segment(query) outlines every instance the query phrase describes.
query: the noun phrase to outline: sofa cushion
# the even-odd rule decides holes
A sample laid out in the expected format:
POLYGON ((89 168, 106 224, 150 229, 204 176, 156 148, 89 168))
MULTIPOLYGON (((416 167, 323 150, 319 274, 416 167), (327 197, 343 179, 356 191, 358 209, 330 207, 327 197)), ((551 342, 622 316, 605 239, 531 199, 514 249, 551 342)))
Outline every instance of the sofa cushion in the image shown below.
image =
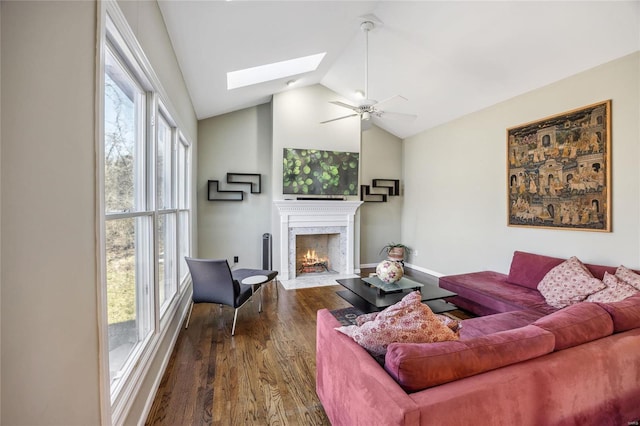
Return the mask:
POLYGON ((545 299, 548 304, 557 308, 562 308, 585 300, 589 295, 605 288, 605 284, 601 281, 593 276, 577 257, 573 256, 550 270, 539 283, 538 289, 545 299))
POLYGON ((588 296, 586 301, 591 302, 600 302, 607 303, 620 301, 629 297, 640 291, 634 287, 626 283, 616 276, 606 272, 602 281, 607 287, 599 291, 588 296))
POLYGON ((606 310, 613 320, 614 332, 621 332, 630 330, 636 328, 640 328, 640 293, 621 301, 610 303, 598 303, 599 306, 606 310))
POLYGON ((553 333, 555 337, 555 351, 562 350, 607 336, 613 334, 613 322, 607 311, 595 303, 583 302, 571 306, 541 318, 532 324, 553 333))
POLYGON ((515 251, 511 262, 510 269, 507 279, 507 282, 536 290, 539 283, 549 271, 565 261, 565 259, 557 258, 519 251, 515 251))
POLYGON ((431 310, 427 305, 421 302, 421 292, 413 291, 406 296, 399 302, 381 311, 374 319, 364 322, 361 326, 355 325, 338 327, 337 330, 349 336, 356 342, 366 349, 374 356, 384 355, 389 344, 393 342, 435 342, 458 339, 458 335, 443 323, 431 310))
POLYGON ((555 340, 553 334, 534 326, 526 326, 521 328, 500 332, 468 340, 453 341, 427 344, 417 344, 395 343, 389 345, 385 359, 385 368, 405 391, 413 392, 442 384, 544 355, 553 351, 555 340))
POLYGON ((620 265, 615 272, 615 276, 619 278, 627 284, 632 286, 640 291, 640 275, 622 265, 620 265))
POLYGON ((483 271, 471 273, 439 277, 439 286, 456 293, 461 298, 467 299, 486 307, 494 313, 510 312, 516 310, 530 309, 545 313, 555 312, 557 309, 547 304, 544 298, 539 291, 516 285, 511 284, 507 282, 507 275, 491 271, 483 271))
POLYGON ((517 310, 509 312, 495 314, 462 320, 460 335, 460 340, 466 340, 494 333, 523 327, 531 324, 545 314, 531 310, 517 310))

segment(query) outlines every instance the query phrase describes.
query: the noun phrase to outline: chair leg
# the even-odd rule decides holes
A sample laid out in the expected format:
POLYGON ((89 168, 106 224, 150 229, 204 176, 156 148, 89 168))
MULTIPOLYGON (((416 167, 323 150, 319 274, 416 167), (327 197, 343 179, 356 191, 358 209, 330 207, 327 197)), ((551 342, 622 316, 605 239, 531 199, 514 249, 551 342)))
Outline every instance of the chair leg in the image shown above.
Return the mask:
POLYGON ((233 322, 232 331, 232 337, 235 333, 236 321, 237 320, 238 308, 235 308, 234 318, 233 322))
POLYGON ((191 302, 188 317, 186 322, 185 329, 187 329, 189 324, 191 315, 192 313, 193 306, 194 304, 192 300, 191 302))

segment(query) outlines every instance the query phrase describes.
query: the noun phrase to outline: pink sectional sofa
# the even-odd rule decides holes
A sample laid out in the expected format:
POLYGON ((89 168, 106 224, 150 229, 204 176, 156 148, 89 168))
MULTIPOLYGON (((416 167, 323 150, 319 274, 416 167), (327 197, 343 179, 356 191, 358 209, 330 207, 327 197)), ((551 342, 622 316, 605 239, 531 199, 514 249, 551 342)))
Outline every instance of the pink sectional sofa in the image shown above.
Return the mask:
MULTIPOLYGON (((542 314, 552 313, 558 309, 547 304, 544 298, 537 289, 538 284, 551 269, 565 261, 565 259, 518 251, 515 250, 508 275, 492 271, 483 271, 439 277, 439 287, 455 292, 458 295, 446 300, 465 310, 480 316, 520 310, 529 310, 542 314)), ((585 264, 594 277, 602 280, 605 273, 615 274, 617 267, 589 264, 585 264)))
MULTIPOLYGON (((506 298, 498 292, 496 304, 487 303, 487 291, 478 304, 499 313, 463 321, 460 340, 435 343, 393 343, 388 347, 383 365, 349 337, 335 330, 340 324, 327 309, 320 310, 317 315, 316 390, 332 425, 445 425, 462 424, 485 425, 627 425, 640 420, 640 294, 609 304, 583 302, 558 310, 546 306, 532 293, 525 290, 516 297, 506 298)), ((535 259, 523 254, 528 264, 535 259)), ((514 286, 503 277, 499 282, 514 286)), ((513 279, 519 275, 512 265, 513 279)))

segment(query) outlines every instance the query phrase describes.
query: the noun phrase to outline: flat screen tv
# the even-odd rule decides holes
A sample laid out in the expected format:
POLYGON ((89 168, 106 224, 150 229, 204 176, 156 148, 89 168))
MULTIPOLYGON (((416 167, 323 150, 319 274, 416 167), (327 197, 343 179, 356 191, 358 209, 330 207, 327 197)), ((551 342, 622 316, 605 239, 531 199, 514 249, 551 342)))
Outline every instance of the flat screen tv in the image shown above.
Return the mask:
POLYGON ((328 196, 350 196, 358 194, 358 181, 359 153, 355 152, 325 151, 326 150, 283 148, 283 194, 293 194, 303 196, 323 195, 328 196))

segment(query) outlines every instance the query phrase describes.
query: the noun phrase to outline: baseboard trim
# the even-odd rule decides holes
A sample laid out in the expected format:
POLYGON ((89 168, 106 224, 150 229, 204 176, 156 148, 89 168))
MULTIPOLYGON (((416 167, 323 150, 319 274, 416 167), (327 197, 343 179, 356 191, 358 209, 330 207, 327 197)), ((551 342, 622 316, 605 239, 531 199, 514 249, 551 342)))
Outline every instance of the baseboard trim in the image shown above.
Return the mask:
POLYGON ((407 263, 405 263, 405 266, 409 267, 411 269, 425 273, 433 276, 439 278, 445 275, 445 274, 415 265, 407 263))

